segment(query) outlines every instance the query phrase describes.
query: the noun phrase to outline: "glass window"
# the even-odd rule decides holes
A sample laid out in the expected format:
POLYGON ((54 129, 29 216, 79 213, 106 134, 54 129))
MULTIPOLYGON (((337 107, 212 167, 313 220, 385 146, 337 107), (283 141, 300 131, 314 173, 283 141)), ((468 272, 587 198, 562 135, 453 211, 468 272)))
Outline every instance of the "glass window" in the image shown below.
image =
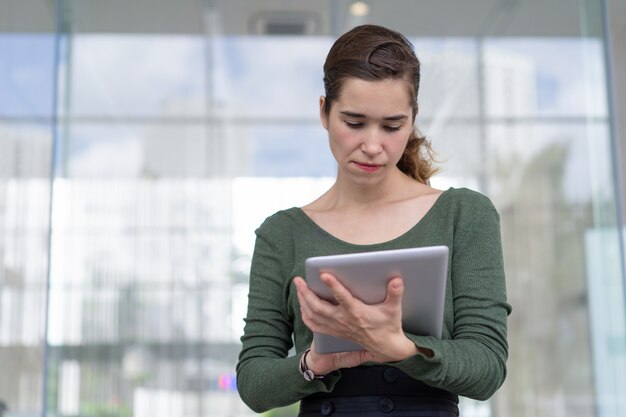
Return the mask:
MULTIPOLYGON (((56 10, 61 26, 56 38, 34 12, 22 21, 40 29, 21 34, 13 25, 0 34, 0 362, 8 367, 0 376, 0 400, 8 403, 10 416, 47 414, 62 416, 253 416, 237 395, 234 371, 246 310, 248 276, 256 229, 266 217, 281 209, 306 204, 331 187, 337 170, 319 119, 319 96, 323 94, 322 65, 332 41, 347 28, 366 22, 386 25, 404 32, 414 43, 422 68, 417 125, 433 144, 442 169, 432 182, 436 188, 467 187, 488 195, 500 211, 509 297, 514 309, 509 322, 510 355, 507 382, 488 403, 461 399, 463 417, 551 415, 617 417, 625 414, 626 354, 623 273, 610 132, 602 23, 597 17, 601 1, 556 3, 516 2, 497 4, 369 0, 366 16, 350 14, 351 1, 297 2, 279 4, 269 1, 189 1, 173 6, 132 2, 123 8, 92 1, 65 2, 56 10)), ((270 415, 294 415, 294 406, 270 415)))
MULTIPOLYGON (((40 415, 42 407, 44 372, 46 310, 49 245, 48 241, 49 229, 51 156, 53 139, 54 37, 51 33, 11 32, 4 31, 3 19, 19 20, 19 14, 13 8, 4 6, 0 20, 0 361, 2 368, 0 375, 0 401, 12 413, 27 415, 40 415)), ((32 4, 33 14, 41 12, 41 5, 32 4)))
POLYGON ((52 114, 54 83, 54 36, 50 34, 20 33, 3 32, 0 30, 0 74, 0 117, 23 118, 35 119, 40 118, 49 118, 52 114))
POLYGON ((65 62, 61 62, 61 68, 68 79, 68 88, 61 94, 67 97, 66 106, 61 110, 73 116, 81 117, 131 119, 146 117, 173 118, 191 118, 205 115, 207 79, 206 53, 203 40, 199 36, 126 34, 78 34, 67 39, 65 62))

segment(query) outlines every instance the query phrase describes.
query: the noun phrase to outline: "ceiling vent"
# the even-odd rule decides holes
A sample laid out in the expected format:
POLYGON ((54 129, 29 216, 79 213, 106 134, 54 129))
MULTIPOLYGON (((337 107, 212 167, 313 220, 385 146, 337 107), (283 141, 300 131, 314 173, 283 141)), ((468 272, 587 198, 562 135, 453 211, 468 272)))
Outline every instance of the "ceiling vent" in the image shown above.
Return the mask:
POLYGON ((310 12, 259 12, 251 17, 250 24, 251 32, 258 35, 314 35, 319 33, 319 16, 310 12))

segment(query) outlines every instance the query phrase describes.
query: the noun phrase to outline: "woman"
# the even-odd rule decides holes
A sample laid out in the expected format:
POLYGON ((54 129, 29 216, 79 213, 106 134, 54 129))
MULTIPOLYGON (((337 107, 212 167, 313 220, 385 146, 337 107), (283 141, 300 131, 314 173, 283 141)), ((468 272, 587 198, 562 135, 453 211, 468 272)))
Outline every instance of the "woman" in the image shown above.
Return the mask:
POLYGON ((401 34, 376 25, 358 26, 340 37, 330 49, 324 68, 325 95, 320 98, 320 120, 328 132, 330 148, 338 164, 337 180, 327 192, 307 206, 280 211, 267 219, 258 230, 250 277, 249 304, 237 373, 238 387, 242 399, 257 412, 301 401, 299 415, 376 416, 458 416, 458 395, 487 400, 504 382, 508 352, 505 323, 510 310, 506 297, 498 214, 487 197, 465 189, 436 190, 428 185, 433 171, 429 144, 416 133, 413 124, 418 110, 419 64, 410 42, 401 34), (356 299, 330 274, 321 276, 339 302, 335 305, 321 300, 309 289, 303 279, 305 258, 313 256, 426 246, 447 245, 450 251, 442 340, 404 333, 401 326, 402 278, 391 279, 385 302, 368 306, 356 299), (365 347, 363 351, 323 354, 315 352, 312 331, 347 338, 365 347), (294 344, 296 355, 287 355, 294 344))

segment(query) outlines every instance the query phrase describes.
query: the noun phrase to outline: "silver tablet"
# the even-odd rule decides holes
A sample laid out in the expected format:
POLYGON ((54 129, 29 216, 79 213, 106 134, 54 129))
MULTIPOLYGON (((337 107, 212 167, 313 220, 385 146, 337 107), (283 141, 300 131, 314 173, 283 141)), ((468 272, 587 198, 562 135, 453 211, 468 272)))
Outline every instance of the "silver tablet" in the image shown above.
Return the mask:
MULTIPOLYGON (((404 292, 402 304, 402 319, 404 331, 418 335, 429 335, 440 339, 442 334, 445 291, 448 262, 448 246, 431 246, 427 247, 337 255, 308 258, 305 262, 306 280, 311 289, 320 297, 329 301, 335 301, 329 289, 320 279, 320 274, 326 272, 333 274, 356 297, 368 304, 382 303, 386 297, 386 285, 392 277, 401 276, 404 280, 404 292)), ((322 334, 314 333, 316 352, 327 353, 362 350, 361 346, 350 341, 322 334)))

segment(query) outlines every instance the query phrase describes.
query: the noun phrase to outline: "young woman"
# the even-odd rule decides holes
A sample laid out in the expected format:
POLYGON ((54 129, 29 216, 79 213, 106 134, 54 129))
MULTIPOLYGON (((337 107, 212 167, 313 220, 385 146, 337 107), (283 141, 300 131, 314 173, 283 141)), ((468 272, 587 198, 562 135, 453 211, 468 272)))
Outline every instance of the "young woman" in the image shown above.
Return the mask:
POLYGON ((435 190, 428 185, 433 172, 430 146, 414 129, 421 67, 410 42, 400 33, 375 25, 358 26, 340 37, 331 48, 324 66, 325 95, 319 99, 321 123, 328 132, 330 148, 338 164, 337 179, 328 191, 307 206, 280 211, 267 219, 258 230, 251 270, 248 311, 237 373, 238 389, 243 401, 258 412, 300 401, 300 416, 457 416, 458 395, 487 400, 505 380, 508 351, 506 322, 510 309, 506 297, 498 214, 487 197, 466 189, 435 190), (324 302, 309 289, 303 279, 305 258, 313 256, 426 246, 447 245, 450 252, 442 339, 404 333, 401 324, 403 282, 401 276, 390 280, 385 302, 367 306, 350 294, 331 274, 322 275, 339 304, 324 302), (311 332, 325 333, 351 340, 365 347, 363 351, 328 354, 317 354, 311 332), (288 353, 295 344, 295 356, 288 353))

